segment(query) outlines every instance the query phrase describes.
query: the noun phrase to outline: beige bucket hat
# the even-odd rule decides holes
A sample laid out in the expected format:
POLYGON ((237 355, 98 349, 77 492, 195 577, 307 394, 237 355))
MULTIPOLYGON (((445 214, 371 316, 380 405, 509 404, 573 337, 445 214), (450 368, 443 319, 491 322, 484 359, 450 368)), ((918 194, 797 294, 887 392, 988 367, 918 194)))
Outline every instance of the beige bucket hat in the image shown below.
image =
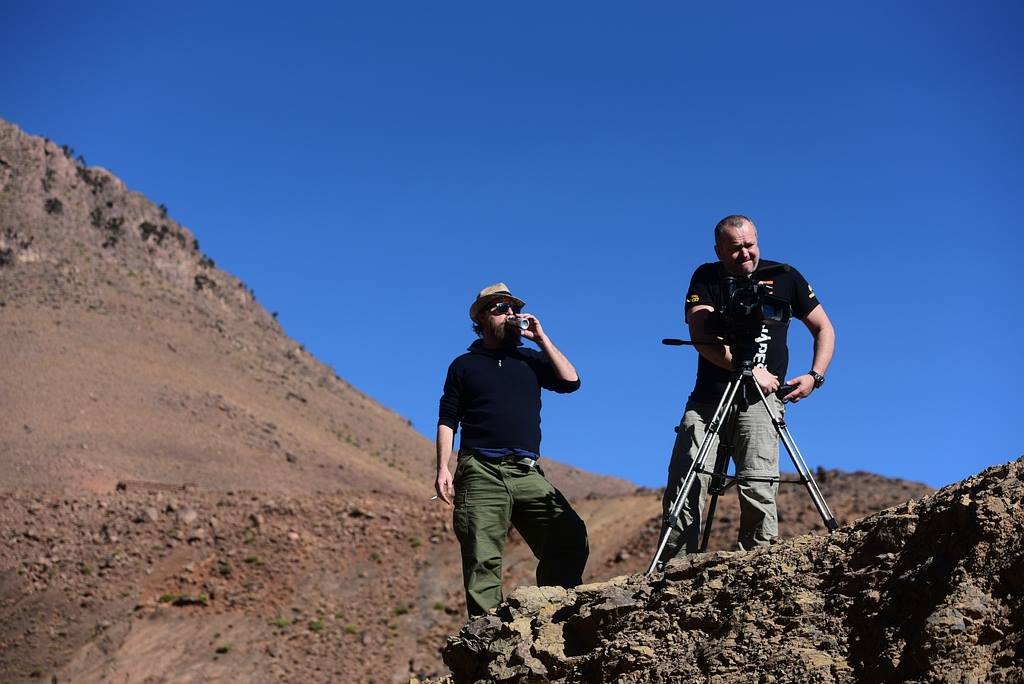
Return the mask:
POLYGON ((469 309, 470 318, 475 321, 480 311, 488 307, 492 301, 502 298, 507 298, 512 300, 517 307, 525 307, 525 302, 519 298, 511 294, 507 285, 503 281, 484 288, 479 293, 469 309))

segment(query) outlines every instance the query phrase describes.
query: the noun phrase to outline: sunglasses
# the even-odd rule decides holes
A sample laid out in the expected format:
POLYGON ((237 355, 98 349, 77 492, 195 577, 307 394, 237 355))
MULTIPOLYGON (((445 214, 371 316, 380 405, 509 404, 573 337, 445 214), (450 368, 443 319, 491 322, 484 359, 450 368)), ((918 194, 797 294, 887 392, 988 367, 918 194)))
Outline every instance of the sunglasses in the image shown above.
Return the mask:
POLYGON ((500 302, 493 305, 488 311, 492 314, 504 315, 510 313, 515 314, 521 313, 522 307, 514 305, 508 302, 500 302))

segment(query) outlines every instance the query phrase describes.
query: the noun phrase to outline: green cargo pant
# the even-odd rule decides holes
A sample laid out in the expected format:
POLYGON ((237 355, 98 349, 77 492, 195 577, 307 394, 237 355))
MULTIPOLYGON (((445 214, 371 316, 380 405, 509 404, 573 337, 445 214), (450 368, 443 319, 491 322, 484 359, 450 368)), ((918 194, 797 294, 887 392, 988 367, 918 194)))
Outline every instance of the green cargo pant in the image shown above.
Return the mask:
MULTIPOLYGON (((725 437, 725 431, 734 425, 731 457, 735 463, 737 476, 778 479, 779 439, 765 406, 759 401, 747 409, 725 419, 719 435, 725 437)), ((778 482, 745 482, 741 480, 737 484, 740 507, 739 549, 746 550, 767 544, 778 535, 778 522, 775 501, 778 488, 778 482)), ((696 456, 717 405, 697 402, 688 402, 675 439, 663 501, 663 511, 666 515, 679 492, 690 464, 696 456)), ((702 474, 697 477, 676 523, 670 533, 667 545, 661 557, 663 562, 679 555, 696 552, 699 547, 701 521, 710 475, 702 474)), ((711 445, 703 470, 710 471, 714 468, 719 440, 716 436, 711 445)), ((780 419, 785 415, 785 404, 773 394, 767 397, 780 419)))
POLYGON ((503 552, 510 523, 520 533, 538 560, 536 578, 538 586, 579 586, 589 553, 586 526, 562 494, 547 481, 539 467, 531 462, 489 460, 464 453, 459 456, 455 477, 454 528, 460 542, 467 607, 470 616, 482 614, 502 602, 501 572, 503 552))

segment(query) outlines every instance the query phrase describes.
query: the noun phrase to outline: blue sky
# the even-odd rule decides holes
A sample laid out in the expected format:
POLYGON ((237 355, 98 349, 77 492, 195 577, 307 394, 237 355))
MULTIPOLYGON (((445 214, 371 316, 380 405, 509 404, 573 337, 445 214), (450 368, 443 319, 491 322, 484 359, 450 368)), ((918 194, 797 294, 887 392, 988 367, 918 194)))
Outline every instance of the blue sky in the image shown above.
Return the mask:
MULTIPOLYGON (((1024 10, 1018 2, 723 3, 712 9, 684 3, 190 3, 9 3, 0 30, 0 117, 68 145, 170 210, 220 266, 243 279, 293 336, 348 380, 409 419, 431 438, 446 365, 473 339, 466 311, 475 291, 500 279, 510 284, 582 373, 580 393, 545 397, 543 452, 581 467, 661 487, 676 425, 694 378, 694 351, 660 346, 660 338, 684 336, 681 301, 692 269, 713 258, 712 227, 724 214, 747 213, 759 226, 763 257, 795 264, 812 283, 838 331, 838 350, 824 389, 789 412, 789 426, 810 465, 869 471, 942 485, 1022 454, 1016 399, 1021 385, 1017 205, 1024 176, 1024 84, 1019 36, 1024 10)), ((791 375, 810 365, 811 339, 798 322, 791 336, 791 375)))

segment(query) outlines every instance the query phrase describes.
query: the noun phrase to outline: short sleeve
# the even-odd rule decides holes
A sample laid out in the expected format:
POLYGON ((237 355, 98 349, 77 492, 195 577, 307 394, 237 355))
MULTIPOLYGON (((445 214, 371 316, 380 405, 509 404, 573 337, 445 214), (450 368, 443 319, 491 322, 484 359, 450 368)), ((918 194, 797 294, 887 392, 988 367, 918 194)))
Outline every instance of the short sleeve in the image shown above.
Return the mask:
POLYGON ((812 287, 798 270, 792 269, 790 273, 794 281, 794 290, 793 298, 791 303, 793 316, 798 319, 803 319, 813 311, 820 303, 812 287))
POLYGON ((689 312, 694 306, 703 305, 715 307, 713 287, 715 281, 713 271, 713 264, 705 264, 694 271, 686 295, 684 307, 684 311, 689 312))

